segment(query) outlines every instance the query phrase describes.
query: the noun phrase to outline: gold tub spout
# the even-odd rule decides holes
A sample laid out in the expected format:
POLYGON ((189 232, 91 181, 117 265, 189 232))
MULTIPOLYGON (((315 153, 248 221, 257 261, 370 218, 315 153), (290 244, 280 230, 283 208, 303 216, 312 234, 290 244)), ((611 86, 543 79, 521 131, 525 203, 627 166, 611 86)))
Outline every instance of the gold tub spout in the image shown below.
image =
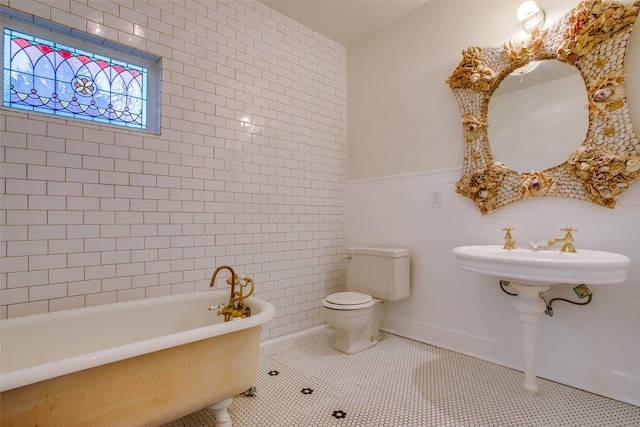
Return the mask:
POLYGON ((231 292, 228 304, 222 303, 216 307, 221 310, 217 311, 217 315, 223 315, 225 323, 233 318, 240 318, 249 317, 251 313, 250 307, 245 307, 243 301, 245 299, 253 294, 255 285, 254 280, 243 275, 242 280, 244 284, 239 280, 236 272, 229 265, 222 265, 215 270, 210 283, 210 287, 214 286, 216 277, 219 271, 226 269, 231 272, 231 277, 227 281, 231 286, 231 292), (250 290, 246 295, 244 292, 244 288, 250 285, 250 290), (236 292, 236 286, 238 286, 238 290, 236 292))
POLYGON ((210 287, 214 287, 217 274, 222 270, 225 269, 229 270, 231 273, 231 277, 230 282, 232 286, 232 290, 234 288, 233 287, 237 281, 237 275, 236 273, 231 266, 225 265, 220 265, 214 272, 210 283, 210 287))

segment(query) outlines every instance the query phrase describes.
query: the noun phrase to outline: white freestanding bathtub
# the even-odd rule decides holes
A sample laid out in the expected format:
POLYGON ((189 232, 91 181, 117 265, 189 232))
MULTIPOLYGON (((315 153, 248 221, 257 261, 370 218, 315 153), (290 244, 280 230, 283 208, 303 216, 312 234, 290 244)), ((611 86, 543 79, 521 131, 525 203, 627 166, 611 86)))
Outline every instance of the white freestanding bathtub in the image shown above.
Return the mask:
POLYGON ((225 322, 208 308, 229 300, 229 291, 214 290, 28 316, 0 321, 1 356, 0 361, 0 423, 3 427, 16 426, 156 426, 209 406, 215 408, 218 425, 231 425, 226 409, 232 397, 252 387, 256 379, 261 325, 274 318, 275 310, 271 304, 253 297, 244 300, 252 313, 251 317, 225 322))

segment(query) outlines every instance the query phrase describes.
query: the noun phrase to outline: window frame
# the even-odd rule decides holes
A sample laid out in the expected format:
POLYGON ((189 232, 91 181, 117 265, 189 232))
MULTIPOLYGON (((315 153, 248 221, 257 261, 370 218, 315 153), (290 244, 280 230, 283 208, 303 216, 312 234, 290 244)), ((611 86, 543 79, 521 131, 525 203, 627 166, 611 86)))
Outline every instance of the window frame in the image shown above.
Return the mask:
POLYGON ((143 51, 76 30, 71 28, 0 6, 0 50, 2 54, 0 60, 3 72, 3 98, 0 108, 32 114, 44 115, 64 120, 71 120, 82 123, 113 127, 112 128, 156 134, 160 134, 160 80, 161 58, 143 51), (5 27, 28 35, 89 52, 93 54, 132 64, 147 69, 146 96, 146 127, 130 126, 87 118, 31 109, 14 107, 5 104, 4 99, 4 38, 5 27))

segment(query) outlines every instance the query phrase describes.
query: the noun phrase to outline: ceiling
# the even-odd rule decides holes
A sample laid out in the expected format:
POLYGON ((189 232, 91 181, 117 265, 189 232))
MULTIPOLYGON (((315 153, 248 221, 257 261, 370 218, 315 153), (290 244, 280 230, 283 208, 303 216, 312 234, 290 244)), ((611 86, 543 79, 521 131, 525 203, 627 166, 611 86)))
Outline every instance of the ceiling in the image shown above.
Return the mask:
POLYGON ((259 0, 264 4, 303 25, 347 47, 386 27, 426 3, 429 0, 259 0))

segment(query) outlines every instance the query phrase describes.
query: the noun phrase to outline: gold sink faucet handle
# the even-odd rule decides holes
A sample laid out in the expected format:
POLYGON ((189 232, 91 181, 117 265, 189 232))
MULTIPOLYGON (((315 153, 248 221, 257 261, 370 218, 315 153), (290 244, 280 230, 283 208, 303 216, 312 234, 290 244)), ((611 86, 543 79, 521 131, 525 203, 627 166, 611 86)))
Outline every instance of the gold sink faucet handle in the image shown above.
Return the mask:
POLYGON ((514 249, 516 248, 515 243, 516 243, 511 233, 512 230, 515 230, 515 228, 509 227, 505 227, 501 229, 503 230, 501 231, 506 231, 506 234, 504 238, 505 242, 503 249, 509 250, 514 249))
POLYGON ((564 243, 563 247, 561 248, 561 252, 568 252, 575 253, 576 250, 573 244, 574 243, 574 239, 572 235, 572 231, 578 231, 577 229, 570 227, 566 227, 561 229, 561 231, 565 231, 566 233, 565 237, 560 239, 552 239, 548 241, 549 246, 553 245, 560 242, 564 243))

